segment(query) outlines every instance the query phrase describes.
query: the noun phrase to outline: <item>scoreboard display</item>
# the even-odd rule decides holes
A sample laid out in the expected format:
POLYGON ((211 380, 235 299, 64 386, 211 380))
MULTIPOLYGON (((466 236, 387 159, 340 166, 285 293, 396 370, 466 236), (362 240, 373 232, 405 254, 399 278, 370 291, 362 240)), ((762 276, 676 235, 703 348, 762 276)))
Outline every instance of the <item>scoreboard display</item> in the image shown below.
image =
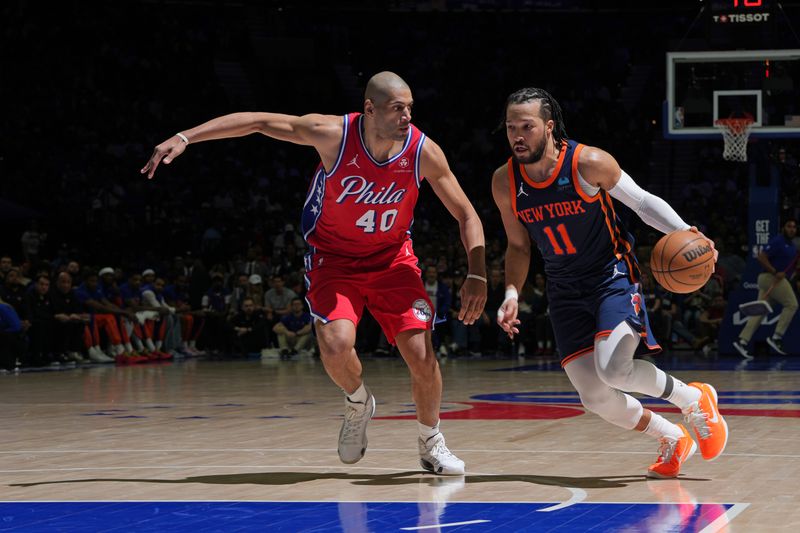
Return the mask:
POLYGON ((708 37, 713 46, 720 49, 729 48, 774 48, 778 47, 776 40, 776 22, 779 17, 777 10, 777 0, 711 0, 707 5, 708 21, 708 37))
POLYGON ((773 16, 773 0, 711 0, 710 5, 711 19, 714 24, 725 25, 729 24, 734 25, 744 24, 745 25, 770 23, 773 16))

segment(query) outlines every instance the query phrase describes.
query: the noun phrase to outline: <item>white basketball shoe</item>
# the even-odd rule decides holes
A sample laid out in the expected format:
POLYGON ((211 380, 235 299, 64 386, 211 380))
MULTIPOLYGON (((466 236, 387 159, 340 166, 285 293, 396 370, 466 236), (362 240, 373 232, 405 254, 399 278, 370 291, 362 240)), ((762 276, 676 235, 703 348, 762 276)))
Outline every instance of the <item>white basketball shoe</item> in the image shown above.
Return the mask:
POLYGON ((465 463, 457 457, 446 447, 444 435, 440 432, 425 441, 420 437, 418 441, 418 446, 420 457, 420 464, 426 470, 436 474, 445 475, 464 475, 465 471, 465 463))
POLYGON ((370 390, 365 386, 368 397, 364 403, 350 401, 349 398, 345 397, 346 410, 338 441, 338 454, 342 463, 351 464, 358 462, 364 456, 368 442, 366 431, 369 420, 375 415, 375 399, 370 390))

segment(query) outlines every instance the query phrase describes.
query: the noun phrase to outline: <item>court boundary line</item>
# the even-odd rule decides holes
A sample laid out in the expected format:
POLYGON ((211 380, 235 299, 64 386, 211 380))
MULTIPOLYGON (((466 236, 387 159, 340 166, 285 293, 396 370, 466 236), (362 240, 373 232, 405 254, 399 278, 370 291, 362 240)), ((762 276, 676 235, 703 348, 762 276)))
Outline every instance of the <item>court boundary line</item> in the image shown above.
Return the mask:
MULTIPOLYGON (((290 453, 299 451, 308 452, 334 452, 335 448, 244 448, 240 449, 230 448, 215 448, 189 449, 183 448, 181 449, 94 449, 50 450, 0 450, 0 455, 27 454, 56 454, 60 453, 71 454, 89 453, 93 454, 104 453, 196 453, 213 452, 285 452, 290 453)), ((459 453, 503 453, 512 454, 516 453, 537 454, 545 453, 560 454, 595 454, 618 455, 652 455, 652 451, 611 451, 589 450, 536 450, 470 449, 458 449, 459 453)), ((763 458, 768 457, 793 459, 800 458, 800 454, 777 454, 743 453, 730 452, 724 453, 725 457, 754 457, 763 458)), ((405 453, 416 451, 411 448, 369 448, 369 452, 394 453, 398 452, 405 453)))

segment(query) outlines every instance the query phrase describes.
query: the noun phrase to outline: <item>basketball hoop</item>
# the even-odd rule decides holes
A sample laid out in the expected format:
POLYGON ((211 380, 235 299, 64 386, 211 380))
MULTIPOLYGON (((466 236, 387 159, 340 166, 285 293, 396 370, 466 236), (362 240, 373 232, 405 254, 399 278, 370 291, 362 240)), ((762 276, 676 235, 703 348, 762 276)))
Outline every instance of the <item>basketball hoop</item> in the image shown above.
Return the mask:
POLYGON ((742 118, 729 118, 719 119, 714 122, 715 127, 720 128, 723 136, 724 144, 723 159, 730 161, 747 162, 747 146, 750 129, 754 122, 753 117, 748 115, 742 118))

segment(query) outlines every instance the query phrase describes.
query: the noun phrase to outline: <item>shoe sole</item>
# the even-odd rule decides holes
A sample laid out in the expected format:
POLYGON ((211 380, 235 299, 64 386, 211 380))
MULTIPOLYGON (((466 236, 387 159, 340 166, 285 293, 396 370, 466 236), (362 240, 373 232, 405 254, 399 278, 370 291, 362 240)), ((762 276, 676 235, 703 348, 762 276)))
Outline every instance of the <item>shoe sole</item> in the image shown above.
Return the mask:
POLYGON ((780 349, 777 345, 773 344, 772 339, 768 337, 766 340, 767 344, 777 353, 780 355, 787 355, 787 353, 780 349))
POLYGON ((420 457, 420 466, 427 471, 436 475, 451 476, 463 476, 465 473, 464 469, 456 472, 448 470, 446 471, 444 467, 440 467, 440 471, 436 471, 434 465, 428 461, 420 457))
MULTIPOLYGON (((680 471, 674 476, 668 476, 660 474, 656 471, 652 471, 648 470, 645 477, 652 479, 676 479, 680 475, 680 471)), ((693 456, 697 450, 698 446, 696 442, 690 437, 692 445, 689 452, 686 457, 682 460, 681 466, 693 456)))
POLYGON ((723 425, 725 429, 725 439, 723 444, 718 454, 714 457, 707 459, 703 458, 708 461, 713 461, 720 457, 724 451, 726 447, 729 435, 727 423, 722 415, 719 411, 718 402, 718 397, 717 393, 715 389, 712 385, 708 384, 703 384, 709 388, 713 396, 713 397, 717 412, 723 425))
MULTIPOLYGON (((337 452, 339 456, 341 462, 345 464, 354 464, 360 461, 364 456, 367 448, 368 442, 367 437, 365 433, 365 441, 359 457, 352 461, 348 461, 341 457, 341 451, 337 448, 337 452)), ((373 395, 372 397, 373 403, 372 408, 372 412, 369 419, 373 418, 376 411, 376 403, 373 395)), ((341 429, 340 431, 340 438, 341 436, 341 429)))
POLYGON ((746 360, 752 360, 754 357, 747 352, 746 349, 742 348, 736 343, 733 344, 733 345, 735 349, 740 355, 742 357, 746 360))

